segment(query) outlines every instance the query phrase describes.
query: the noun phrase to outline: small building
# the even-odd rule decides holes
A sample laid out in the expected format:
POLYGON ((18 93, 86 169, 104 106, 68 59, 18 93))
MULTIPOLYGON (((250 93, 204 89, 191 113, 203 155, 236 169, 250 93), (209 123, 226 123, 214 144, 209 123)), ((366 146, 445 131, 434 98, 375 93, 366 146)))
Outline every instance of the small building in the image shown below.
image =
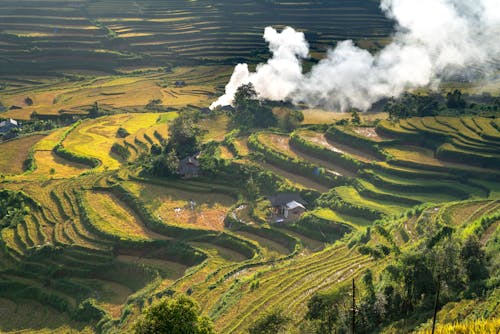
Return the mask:
POLYGON ((289 220, 293 221, 298 219, 299 218, 304 214, 306 210, 305 206, 300 203, 295 201, 290 201, 292 202, 287 203, 284 212, 284 217, 289 220))
POLYGON ((276 222, 290 221, 294 221, 301 217, 307 210, 305 206, 306 202, 303 200, 299 194, 291 193, 282 193, 274 196, 268 197, 271 204, 272 219, 276 222))
POLYGON ((196 177, 199 175, 200 169, 200 164, 197 155, 193 156, 190 156, 180 160, 179 165, 179 175, 182 177, 188 178, 192 177, 196 177))
POLYGON ((181 88, 186 86, 186 82, 184 81, 176 81, 174 85, 175 85, 176 88, 181 88))
POLYGON ((12 119, 8 119, 0 122, 0 134, 4 134, 9 132, 13 129, 18 129, 19 127, 19 126, 18 122, 12 119))

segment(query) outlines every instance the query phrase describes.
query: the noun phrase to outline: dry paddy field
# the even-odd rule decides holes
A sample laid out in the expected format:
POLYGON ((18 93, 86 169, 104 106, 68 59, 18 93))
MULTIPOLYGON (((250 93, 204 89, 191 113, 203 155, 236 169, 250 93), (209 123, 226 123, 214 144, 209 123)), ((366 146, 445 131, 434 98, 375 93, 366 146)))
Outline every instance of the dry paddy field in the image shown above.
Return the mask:
POLYGON ((173 187, 163 186, 134 182, 127 182, 126 186, 137 196, 159 217, 168 224, 176 225, 191 228, 221 231, 224 229, 224 220, 229 211, 230 207, 236 203, 234 199, 226 195, 215 193, 203 193, 192 191, 187 191, 173 187))
POLYGON ((24 170, 23 166, 24 162, 27 158, 30 151, 34 145, 45 137, 44 135, 31 135, 25 137, 11 140, 6 142, 0 143, 0 174, 21 174, 24 170))

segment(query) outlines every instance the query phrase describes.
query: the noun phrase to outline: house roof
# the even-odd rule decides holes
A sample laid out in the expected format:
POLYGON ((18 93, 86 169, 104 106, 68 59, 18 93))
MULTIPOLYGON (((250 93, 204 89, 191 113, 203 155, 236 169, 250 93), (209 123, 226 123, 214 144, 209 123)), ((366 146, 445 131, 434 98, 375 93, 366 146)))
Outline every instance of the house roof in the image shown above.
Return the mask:
POLYGON ((194 156, 190 156, 185 158, 179 161, 181 166, 186 166, 190 165, 195 167, 199 167, 199 163, 198 159, 194 156))
POLYGON ((294 201, 303 205, 307 203, 307 202, 303 200, 299 194, 293 193, 283 193, 272 196, 268 198, 271 203, 272 206, 284 206, 288 204, 289 203, 294 201))
POLYGON ((3 127, 9 124, 9 125, 18 126, 18 122, 16 120, 12 119, 10 119, 0 122, 0 127, 3 127))
POLYGON ((305 209, 305 207, 300 203, 296 201, 292 201, 288 203, 287 202, 286 207, 290 210, 294 210, 292 209, 300 208, 305 209))

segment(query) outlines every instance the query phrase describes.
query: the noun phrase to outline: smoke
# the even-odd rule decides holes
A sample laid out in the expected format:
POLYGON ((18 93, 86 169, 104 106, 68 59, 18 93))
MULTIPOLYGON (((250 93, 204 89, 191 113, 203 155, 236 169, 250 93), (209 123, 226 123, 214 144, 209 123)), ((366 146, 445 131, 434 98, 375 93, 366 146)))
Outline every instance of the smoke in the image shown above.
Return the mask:
POLYGON ((396 22, 396 29, 390 44, 374 55, 356 46, 351 40, 340 42, 334 49, 330 49, 325 57, 307 73, 303 73, 301 62, 309 57, 309 47, 304 34, 288 27, 279 33, 270 26, 265 29, 264 37, 273 56, 264 64, 259 64, 254 72, 250 72, 246 63, 237 65, 223 95, 210 108, 232 104, 237 87, 252 82, 260 98, 319 106, 329 109, 345 110, 352 107, 365 110, 381 98, 399 95, 410 89, 420 87, 437 87, 441 80, 459 75, 464 77, 469 73, 481 73, 486 76, 493 74, 498 67, 500 56, 500 0, 382 0, 380 6, 386 16, 396 22))

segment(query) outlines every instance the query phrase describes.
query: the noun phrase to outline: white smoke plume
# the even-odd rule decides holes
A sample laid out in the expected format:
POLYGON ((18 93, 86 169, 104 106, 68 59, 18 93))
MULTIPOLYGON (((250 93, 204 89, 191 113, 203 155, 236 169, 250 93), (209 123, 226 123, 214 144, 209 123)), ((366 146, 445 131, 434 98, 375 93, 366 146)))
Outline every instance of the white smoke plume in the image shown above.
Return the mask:
POLYGON ((437 87, 441 79, 451 75, 462 74, 471 69, 480 69, 486 74, 492 74, 500 62, 500 0, 382 0, 380 6, 386 15, 396 22, 396 29, 391 43, 374 55, 360 48, 350 40, 338 43, 334 49, 330 49, 325 57, 307 73, 303 73, 302 61, 309 57, 309 47, 304 34, 288 27, 280 33, 271 27, 265 28, 264 39, 268 42, 272 57, 264 64, 259 64, 254 72, 250 72, 246 63, 237 65, 222 97, 212 104, 211 108, 232 104, 237 87, 252 82, 260 98, 281 101, 303 102, 311 106, 345 110, 352 107, 366 110, 374 103, 384 97, 397 96, 409 89, 420 87, 437 87))

